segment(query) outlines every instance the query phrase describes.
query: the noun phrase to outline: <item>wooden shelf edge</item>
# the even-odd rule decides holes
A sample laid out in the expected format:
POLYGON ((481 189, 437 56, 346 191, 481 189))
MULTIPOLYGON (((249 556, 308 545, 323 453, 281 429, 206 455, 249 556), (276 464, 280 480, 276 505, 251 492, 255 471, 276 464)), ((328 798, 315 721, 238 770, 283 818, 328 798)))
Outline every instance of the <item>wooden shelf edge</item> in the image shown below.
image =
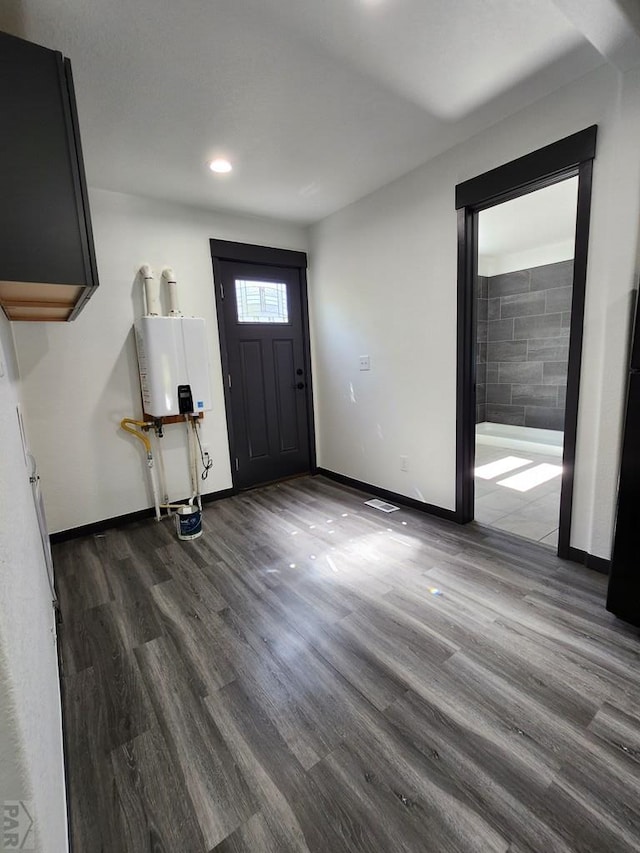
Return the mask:
MULTIPOLYGON (((143 420, 148 421, 160 421, 164 425, 184 423, 184 415, 178 415, 162 417, 157 417, 146 414, 148 413, 143 413, 143 420)), ((204 413, 202 412, 197 413, 197 418, 200 420, 204 419, 204 413)), ((195 414, 190 417, 196 417, 195 414)))

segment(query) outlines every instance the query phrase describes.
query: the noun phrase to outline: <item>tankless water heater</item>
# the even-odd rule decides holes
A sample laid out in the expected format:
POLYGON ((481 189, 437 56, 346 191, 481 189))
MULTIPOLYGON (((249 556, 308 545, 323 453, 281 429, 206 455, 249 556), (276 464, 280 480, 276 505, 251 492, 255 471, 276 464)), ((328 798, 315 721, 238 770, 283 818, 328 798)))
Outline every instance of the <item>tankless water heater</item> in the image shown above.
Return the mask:
POLYGON ((135 331, 144 413, 153 417, 166 417, 185 413, 184 403, 180 404, 179 398, 185 399, 185 389, 189 388, 192 405, 188 406, 192 413, 208 411, 212 408, 205 322, 203 318, 144 316, 135 322, 135 331))

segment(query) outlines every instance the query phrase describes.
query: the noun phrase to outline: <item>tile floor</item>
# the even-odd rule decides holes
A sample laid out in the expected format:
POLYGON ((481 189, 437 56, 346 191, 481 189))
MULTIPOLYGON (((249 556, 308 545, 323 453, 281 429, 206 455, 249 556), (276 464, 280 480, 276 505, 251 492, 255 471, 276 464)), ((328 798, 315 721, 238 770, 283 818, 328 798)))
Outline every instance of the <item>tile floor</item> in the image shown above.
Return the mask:
POLYGON ((530 464, 508 473, 496 476, 489 480, 475 478, 475 521, 557 548, 561 477, 557 477, 525 492, 521 492, 499 485, 498 482, 514 474, 531 469, 542 463, 561 465, 561 457, 536 453, 529 453, 521 450, 476 444, 476 468, 509 456, 530 460, 530 464))

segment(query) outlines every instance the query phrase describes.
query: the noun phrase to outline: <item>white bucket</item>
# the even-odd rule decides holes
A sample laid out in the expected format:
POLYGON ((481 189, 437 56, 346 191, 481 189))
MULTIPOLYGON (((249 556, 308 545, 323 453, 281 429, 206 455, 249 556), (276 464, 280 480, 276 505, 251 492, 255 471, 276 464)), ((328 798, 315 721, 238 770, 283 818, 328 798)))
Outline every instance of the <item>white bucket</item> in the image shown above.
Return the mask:
POLYGON ((202 525, 201 512, 198 506, 194 505, 185 505, 178 508, 175 514, 176 522, 176 529, 179 540, 191 540, 202 536, 202 525))

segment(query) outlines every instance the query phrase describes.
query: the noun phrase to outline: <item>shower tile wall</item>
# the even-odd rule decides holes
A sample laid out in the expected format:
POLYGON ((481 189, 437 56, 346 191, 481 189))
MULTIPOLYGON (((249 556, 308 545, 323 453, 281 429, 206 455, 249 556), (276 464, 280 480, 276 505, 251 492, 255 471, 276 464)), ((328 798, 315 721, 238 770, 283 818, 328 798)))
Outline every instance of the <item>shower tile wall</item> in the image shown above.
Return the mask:
POLYGON ((476 382, 477 422, 483 421, 559 430, 563 429, 567 371, 573 268, 573 261, 565 261, 490 277, 477 277, 477 371, 476 382))
POLYGON ((477 335, 476 340, 476 424, 486 421, 486 411, 487 347, 488 294, 488 277, 478 276, 476 280, 477 335))

